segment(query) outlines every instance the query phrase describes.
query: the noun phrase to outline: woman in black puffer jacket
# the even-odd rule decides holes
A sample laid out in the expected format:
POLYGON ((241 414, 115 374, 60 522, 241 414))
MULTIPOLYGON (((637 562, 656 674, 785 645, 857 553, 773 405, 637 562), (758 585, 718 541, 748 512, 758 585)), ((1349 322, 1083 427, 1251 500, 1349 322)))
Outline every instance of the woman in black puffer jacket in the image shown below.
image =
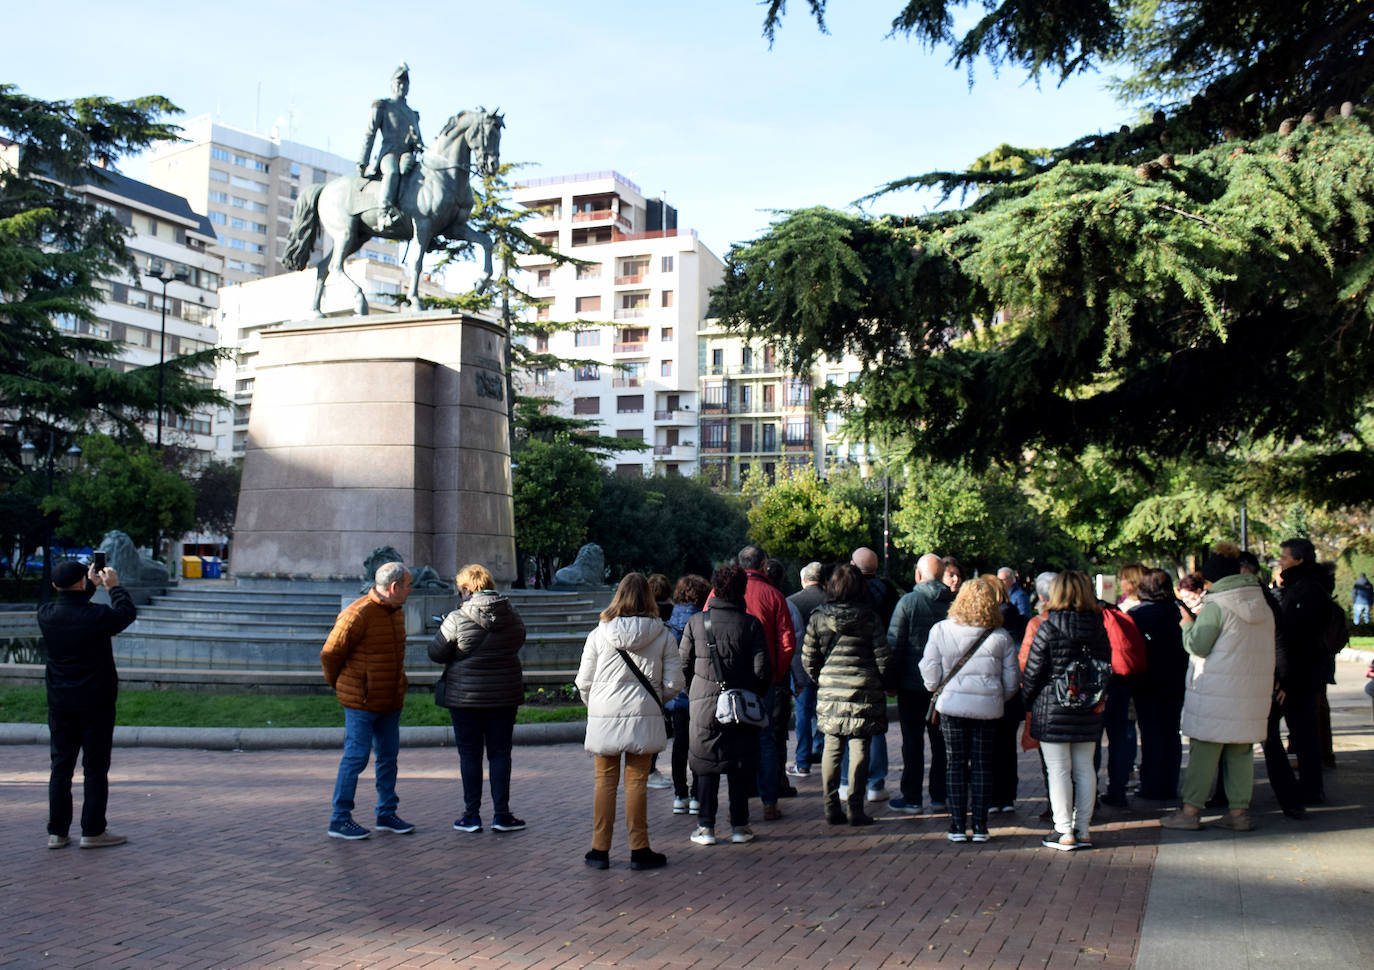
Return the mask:
POLYGON ((445 671, 436 685, 435 704, 449 708, 459 757, 465 807, 463 816, 453 824, 456 831, 481 832, 482 757, 484 749, 489 763, 494 830, 513 831, 525 828, 525 823, 510 812, 509 803, 513 731, 518 707, 524 698, 523 672, 518 653, 526 638, 525 626, 507 598, 496 593, 493 578, 482 565, 468 565, 456 576, 455 583, 464 602, 445 618, 428 651, 432 661, 445 665, 445 671))
POLYGON ((1059 573, 1052 582, 1047 614, 1033 638, 1022 680, 1022 700, 1031 713, 1031 735, 1040 742, 1046 764, 1051 808, 1055 829, 1041 841, 1045 846, 1062 850, 1090 847, 1089 827, 1096 795, 1096 773, 1093 766, 1093 752, 1103 726, 1101 706, 1077 707, 1062 704, 1057 698, 1056 684, 1074 661, 1093 660, 1111 662, 1111 648, 1090 579, 1081 572, 1070 570, 1059 573))
POLYGON ((825 738, 822 767, 825 814, 830 825, 847 821, 839 801, 840 766, 846 744, 849 752, 849 824, 859 826, 873 822, 864 810, 871 738, 887 731, 886 689, 895 686, 885 626, 866 598, 864 577, 851 563, 836 568, 827 584, 828 602, 812 612, 803 642, 803 663, 807 673, 817 684, 817 723, 825 738))

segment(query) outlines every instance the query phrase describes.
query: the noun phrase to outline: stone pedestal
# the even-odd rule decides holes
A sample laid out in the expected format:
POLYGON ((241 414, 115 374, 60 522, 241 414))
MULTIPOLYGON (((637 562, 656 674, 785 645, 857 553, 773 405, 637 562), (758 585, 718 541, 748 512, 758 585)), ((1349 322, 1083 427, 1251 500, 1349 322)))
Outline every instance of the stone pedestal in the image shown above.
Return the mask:
POLYGON ((393 545, 410 566, 429 564, 449 580, 461 565, 481 562, 502 585, 516 578, 503 330, 493 319, 445 312, 324 319, 280 325, 261 334, 232 556, 233 573, 241 577, 290 577, 319 580, 361 576, 363 561, 376 546, 393 545))

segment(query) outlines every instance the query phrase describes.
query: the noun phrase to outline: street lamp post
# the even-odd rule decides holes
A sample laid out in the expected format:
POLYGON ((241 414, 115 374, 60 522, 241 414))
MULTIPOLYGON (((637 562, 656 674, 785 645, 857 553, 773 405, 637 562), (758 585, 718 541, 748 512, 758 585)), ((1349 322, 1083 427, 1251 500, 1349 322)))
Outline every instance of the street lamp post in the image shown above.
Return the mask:
MULTIPOLYGON (((51 597, 52 553, 53 538, 52 515, 49 513, 44 515, 45 527, 42 580, 38 601, 46 603, 51 597)), ((57 431, 50 429, 48 433, 47 451, 45 460, 46 480, 46 496, 52 497, 55 487, 55 472, 54 445, 57 431)), ((25 440, 20 448, 22 465, 29 470, 37 466, 37 450, 32 441, 25 440)), ((72 444, 66 451, 63 461, 64 467, 70 470, 75 468, 79 462, 82 452, 79 446, 72 444)))
POLYGON ((173 280, 184 281, 189 277, 185 267, 177 267, 174 271, 166 262, 155 261, 150 263, 148 275, 160 282, 162 290, 159 353, 157 381, 156 448, 162 450, 162 438, 164 399, 164 373, 166 334, 167 286, 173 280))

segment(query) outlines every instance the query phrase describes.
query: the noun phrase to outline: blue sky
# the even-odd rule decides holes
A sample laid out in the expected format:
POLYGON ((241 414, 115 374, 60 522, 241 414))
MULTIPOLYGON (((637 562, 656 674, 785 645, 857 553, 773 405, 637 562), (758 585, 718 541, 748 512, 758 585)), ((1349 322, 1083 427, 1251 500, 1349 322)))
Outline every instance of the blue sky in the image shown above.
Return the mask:
MULTIPOLYGON (((1028 147, 1057 146, 1089 131, 1111 131, 1134 114, 1111 99, 1099 74, 1037 89, 1017 71, 978 66, 971 90, 966 72, 948 66, 948 52, 884 36, 901 0, 831 0, 827 35, 818 32, 803 0, 795 0, 771 51, 761 33, 763 8, 750 0, 679 0, 675 3, 529 0, 433 5, 426 23, 421 5, 309 0, 289 5, 250 0, 215 5, 213 16, 197 12, 208 4, 74 1, 54 9, 33 2, 8 9, 4 80, 37 97, 166 95, 190 116, 211 112, 223 123, 265 131, 276 125, 294 140, 350 156, 357 153, 370 100, 385 95, 391 70, 403 59, 411 65, 411 103, 420 111, 427 138, 451 113, 480 104, 504 110, 503 160, 530 162, 529 177, 614 168, 679 209, 681 226, 695 228, 716 254, 765 230, 772 210, 823 204, 842 207, 889 180, 930 170, 961 167, 1002 141, 1028 147)), ((880 211, 920 212, 930 201, 907 192, 877 203, 880 211)), ((122 168, 136 178, 144 173, 136 159, 122 168)))

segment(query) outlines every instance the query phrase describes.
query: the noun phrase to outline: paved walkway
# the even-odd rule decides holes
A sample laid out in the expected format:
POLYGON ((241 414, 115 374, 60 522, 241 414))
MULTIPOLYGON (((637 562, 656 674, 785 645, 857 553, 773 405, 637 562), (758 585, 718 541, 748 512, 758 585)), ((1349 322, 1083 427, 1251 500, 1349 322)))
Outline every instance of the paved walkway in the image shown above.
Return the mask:
POLYGON ((99 851, 45 849, 46 749, 29 745, 0 746, 0 797, 6 823, 0 846, 0 967, 191 968, 227 967, 714 968, 978 967, 983 968, 1305 966, 1320 954, 1324 970, 1374 966, 1367 934, 1374 866, 1374 733, 1358 667, 1346 663, 1336 697, 1340 767, 1328 784, 1333 803, 1305 824, 1278 816, 1266 788, 1257 797, 1258 833, 1161 833, 1152 816, 1126 814, 1095 827, 1095 851, 1065 854, 1039 847, 1041 791, 1037 762, 1025 756, 1020 814, 993 827, 993 841, 981 846, 949 844, 940 818, 888 818, 864 831, 823 825, 816 778, 804 781, 781 822, 756 823, 756 843, 702 848, 687 842, 692 818, 672 815, 670 792, 650 792, 653 844, 670 856, 666 870, 631 872, 623 829, 617 832, 611 871, 595 872, 581 865, 590 830, 591 762, 576 744, 516 749, 513 806, 531 825, 524 833, 462 835, 449 827, 459 811, 453 749, 405 749, 401 757, 401 811, 420 831, 350 843, 324 837, 337 756, 318 750, 234 752, 152 748, 116 749, 112 776, 111 827, 130 836, 130 845, 99 851))

